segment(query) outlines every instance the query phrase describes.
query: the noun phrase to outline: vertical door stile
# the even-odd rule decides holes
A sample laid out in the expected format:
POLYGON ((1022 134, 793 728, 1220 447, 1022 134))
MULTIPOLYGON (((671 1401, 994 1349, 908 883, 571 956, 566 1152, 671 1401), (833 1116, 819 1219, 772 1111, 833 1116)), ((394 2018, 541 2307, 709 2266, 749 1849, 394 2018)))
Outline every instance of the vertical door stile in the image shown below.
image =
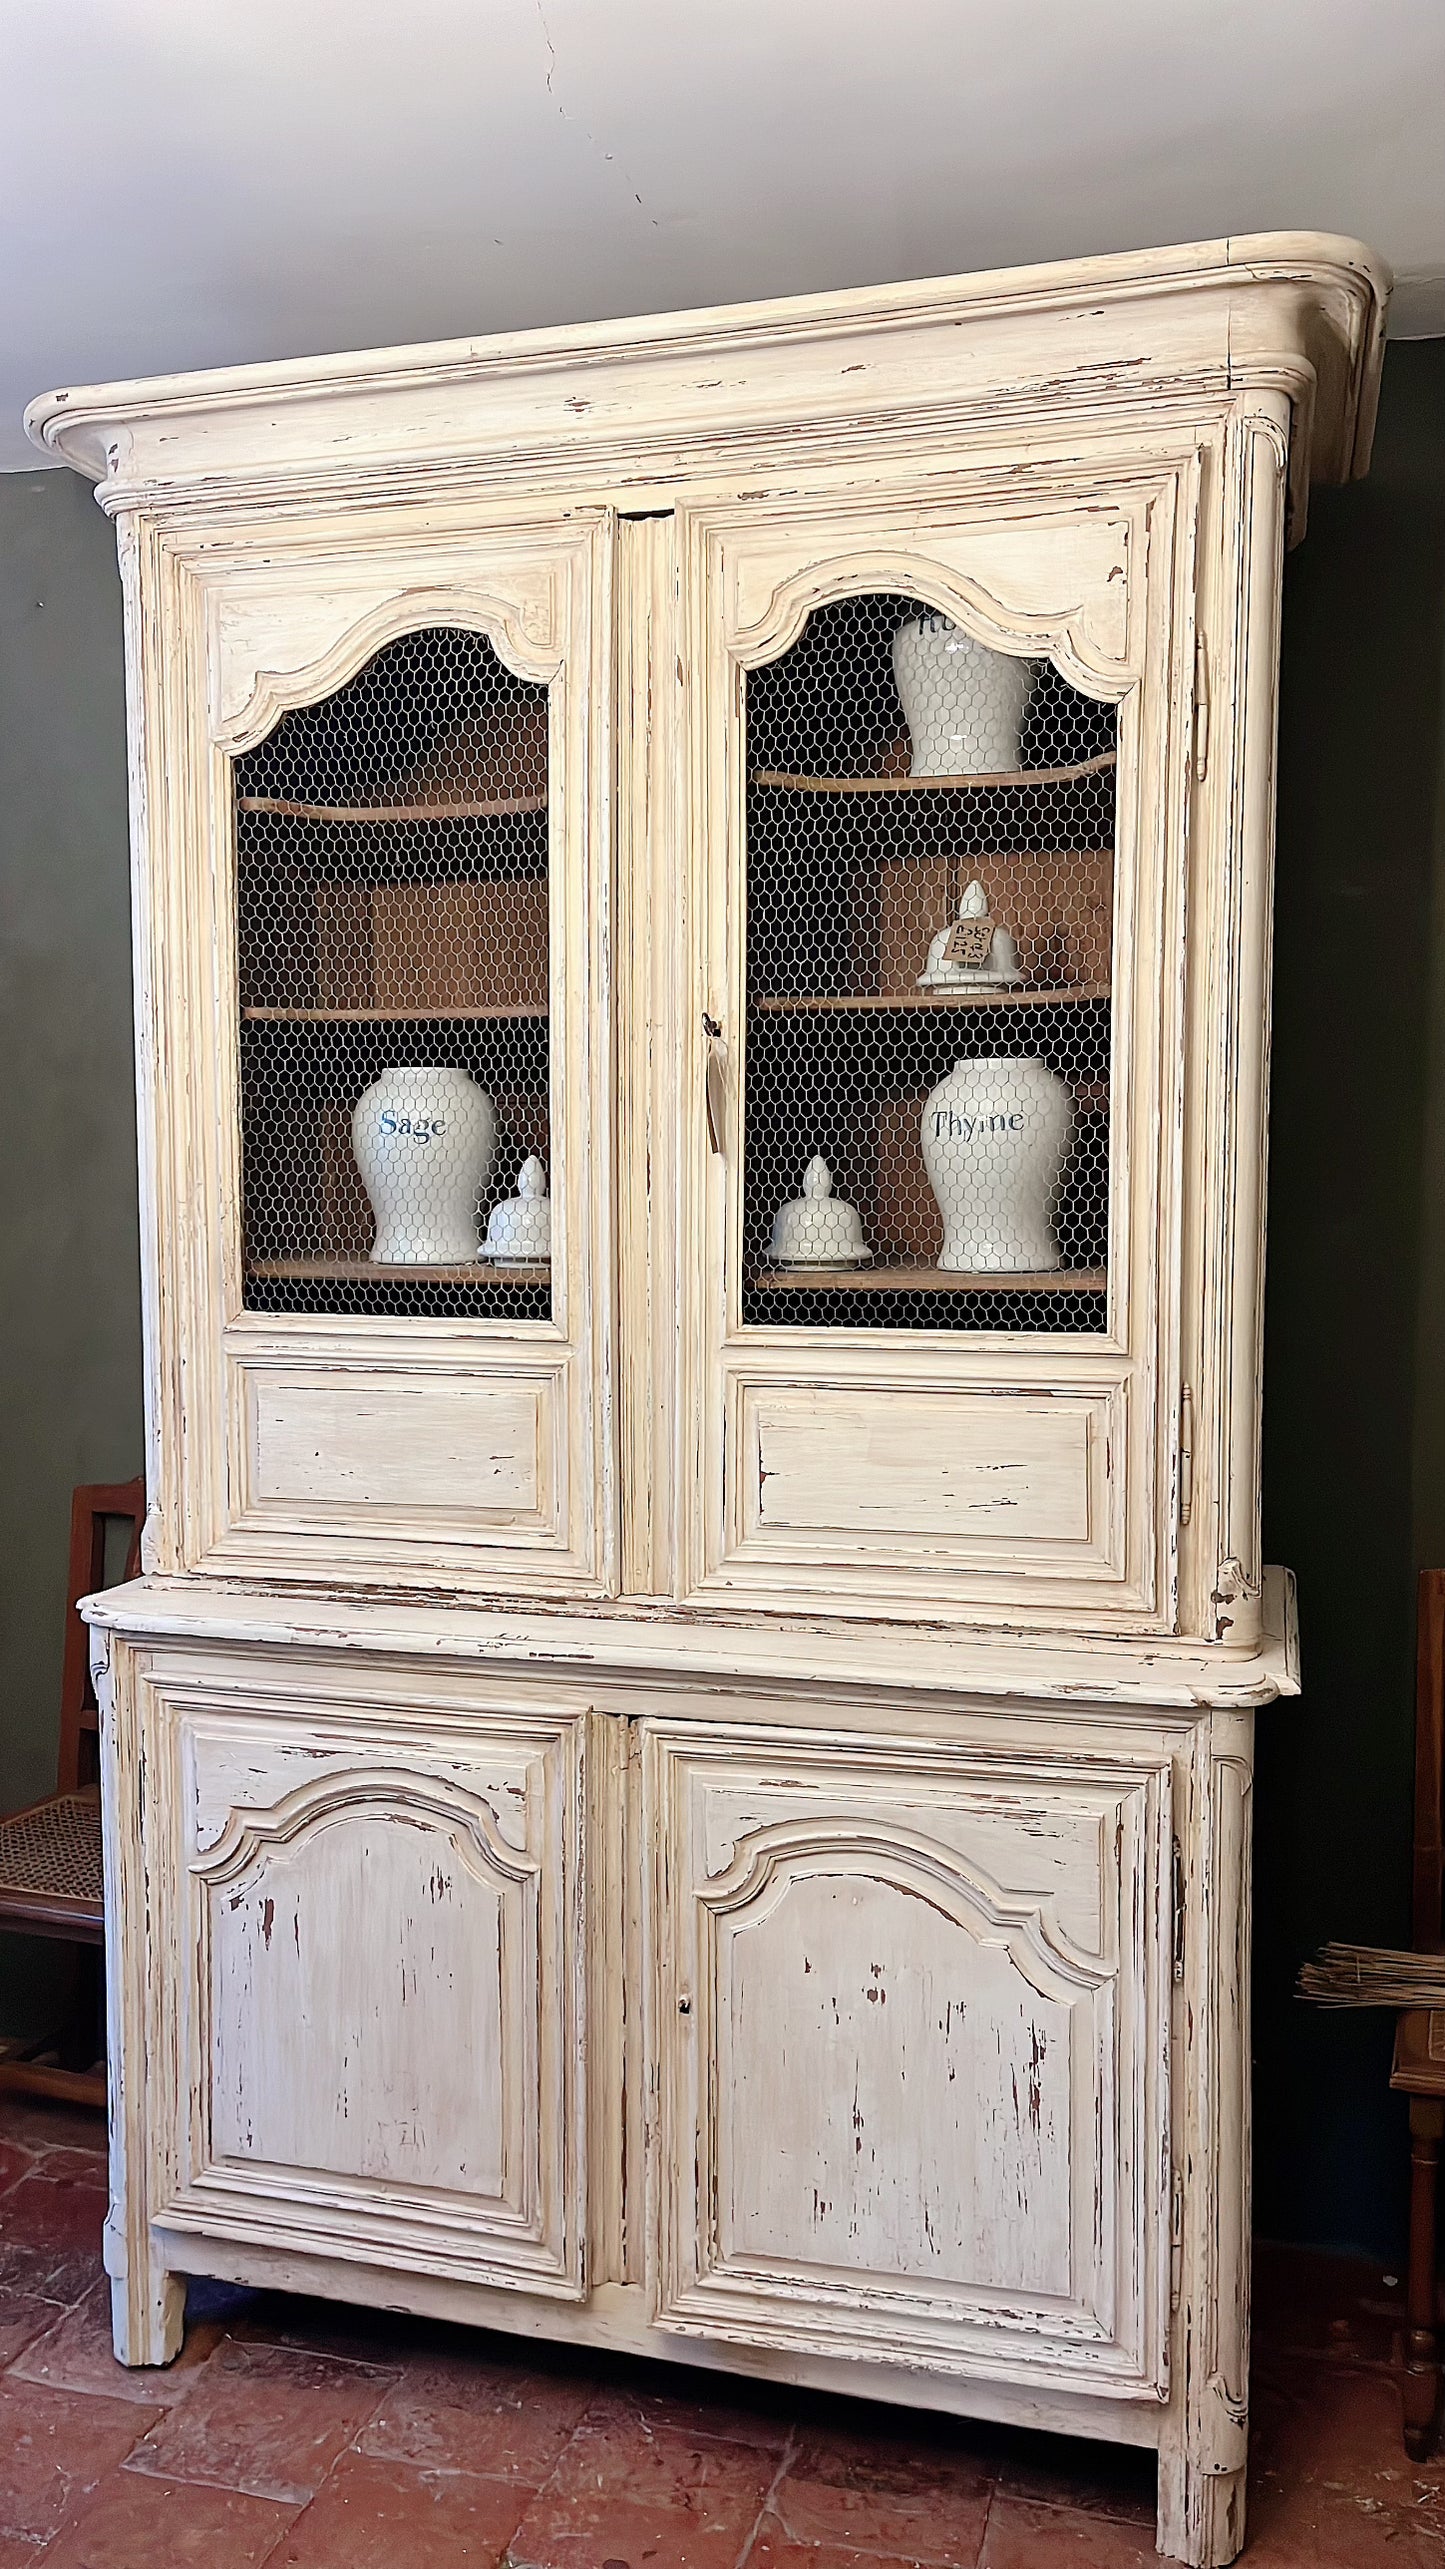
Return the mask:
POLYGON ((675 529, 670 514, 617 520, 615 598, 615 753, 616 1020, 619 1493, 622 1591, 629 1595, 667 1594, 671 1589, 673 1440, 678 1383, 677 1180, 672 1104, 679 1044, 678 1005, 687 916, 687 876, 679 841, 677 686, 679 662, 675 529))

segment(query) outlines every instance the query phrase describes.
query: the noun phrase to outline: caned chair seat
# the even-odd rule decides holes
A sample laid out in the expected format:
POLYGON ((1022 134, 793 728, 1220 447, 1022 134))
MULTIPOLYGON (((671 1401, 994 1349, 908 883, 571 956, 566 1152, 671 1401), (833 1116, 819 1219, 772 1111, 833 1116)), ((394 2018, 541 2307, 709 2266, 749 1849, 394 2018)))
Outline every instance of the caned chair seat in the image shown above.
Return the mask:
POLYGON ((52 1797, 0 1821, 0 1915, 10 1924, 88 1942, 102 1940, 103 1892, 99 1789, 92 1785, 52 1797))

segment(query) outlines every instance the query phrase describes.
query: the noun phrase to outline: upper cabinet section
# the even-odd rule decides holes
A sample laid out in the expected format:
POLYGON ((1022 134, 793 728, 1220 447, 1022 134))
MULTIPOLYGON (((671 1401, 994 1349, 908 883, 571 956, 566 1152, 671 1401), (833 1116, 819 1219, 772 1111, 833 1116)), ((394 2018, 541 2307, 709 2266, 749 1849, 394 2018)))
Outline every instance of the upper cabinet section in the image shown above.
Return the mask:
POLYGON ((1386 282, 1353 243, 1289 235, 702 313, 57 394, 33 406, 31 432, 95 478, 118 523, 128 609, 155 1571, 514 1599, 641 1602, 697 1618, 805 1616, 1207 1640, 1246 1654, 1260 1638, 1259 1379, 1277 621, 1282 552, 1315 480, 1363 470, 1371 438, 1386 282))

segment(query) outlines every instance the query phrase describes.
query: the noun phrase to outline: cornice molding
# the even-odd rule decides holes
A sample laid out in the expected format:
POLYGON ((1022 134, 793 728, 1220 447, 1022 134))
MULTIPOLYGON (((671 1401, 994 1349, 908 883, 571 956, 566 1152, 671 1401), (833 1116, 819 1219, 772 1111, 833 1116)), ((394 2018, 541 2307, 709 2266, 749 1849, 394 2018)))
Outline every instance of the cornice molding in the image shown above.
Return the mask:
POLYGON ((388 462, 417 470, 465 455, 509 469, 534 456, 551 476, 594 472, 647 415, 669 420, 675 457, 728 449, 779 424, 866 435, 883 419, 990 421, 1001 394, 1050 418, 1076 404, 1093 409, 1126 393, 1284 391, 1294 407, 1298 481, 1347 479, 1367 465, 1389 289, 1388 273, 1359 243, 1320 234, 1278 234, 717 309, 71 389, 40 396, 25 414, 31 439, 95 480, 107 509, 164 508, 327 482, 347 488, 388 462))

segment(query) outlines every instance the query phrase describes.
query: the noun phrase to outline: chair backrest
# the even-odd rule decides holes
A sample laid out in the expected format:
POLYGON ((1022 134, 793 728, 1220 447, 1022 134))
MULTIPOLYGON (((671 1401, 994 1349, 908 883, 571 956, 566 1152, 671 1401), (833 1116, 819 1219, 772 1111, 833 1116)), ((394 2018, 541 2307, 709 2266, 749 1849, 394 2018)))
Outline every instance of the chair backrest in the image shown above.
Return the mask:
POLYGON ((58 1790, 73 1791, 94 1779, 98 1767, 97 1740, 99 1712, 91 1676, 88 1631, 77 1610, 78 1600, 104 1585, 108 1522, 121 1520, 130 1526, 122 1578, 129 1580, 139 1572, 141 1531, 145 1512, 144 1478, 139 1478, 118 1485, 81 1485, 74 1490, 72 1502, 64 1656, 62 1675, 58 1790))
POLYGON ((1439 1948, 1445 1940, 1445 1780, 1445 1570, 1433 1569, 1420 1573, 1418 1596, 1415 1807, 1414 1822, 1413 1936, 1417 1950, 1439 1948))

